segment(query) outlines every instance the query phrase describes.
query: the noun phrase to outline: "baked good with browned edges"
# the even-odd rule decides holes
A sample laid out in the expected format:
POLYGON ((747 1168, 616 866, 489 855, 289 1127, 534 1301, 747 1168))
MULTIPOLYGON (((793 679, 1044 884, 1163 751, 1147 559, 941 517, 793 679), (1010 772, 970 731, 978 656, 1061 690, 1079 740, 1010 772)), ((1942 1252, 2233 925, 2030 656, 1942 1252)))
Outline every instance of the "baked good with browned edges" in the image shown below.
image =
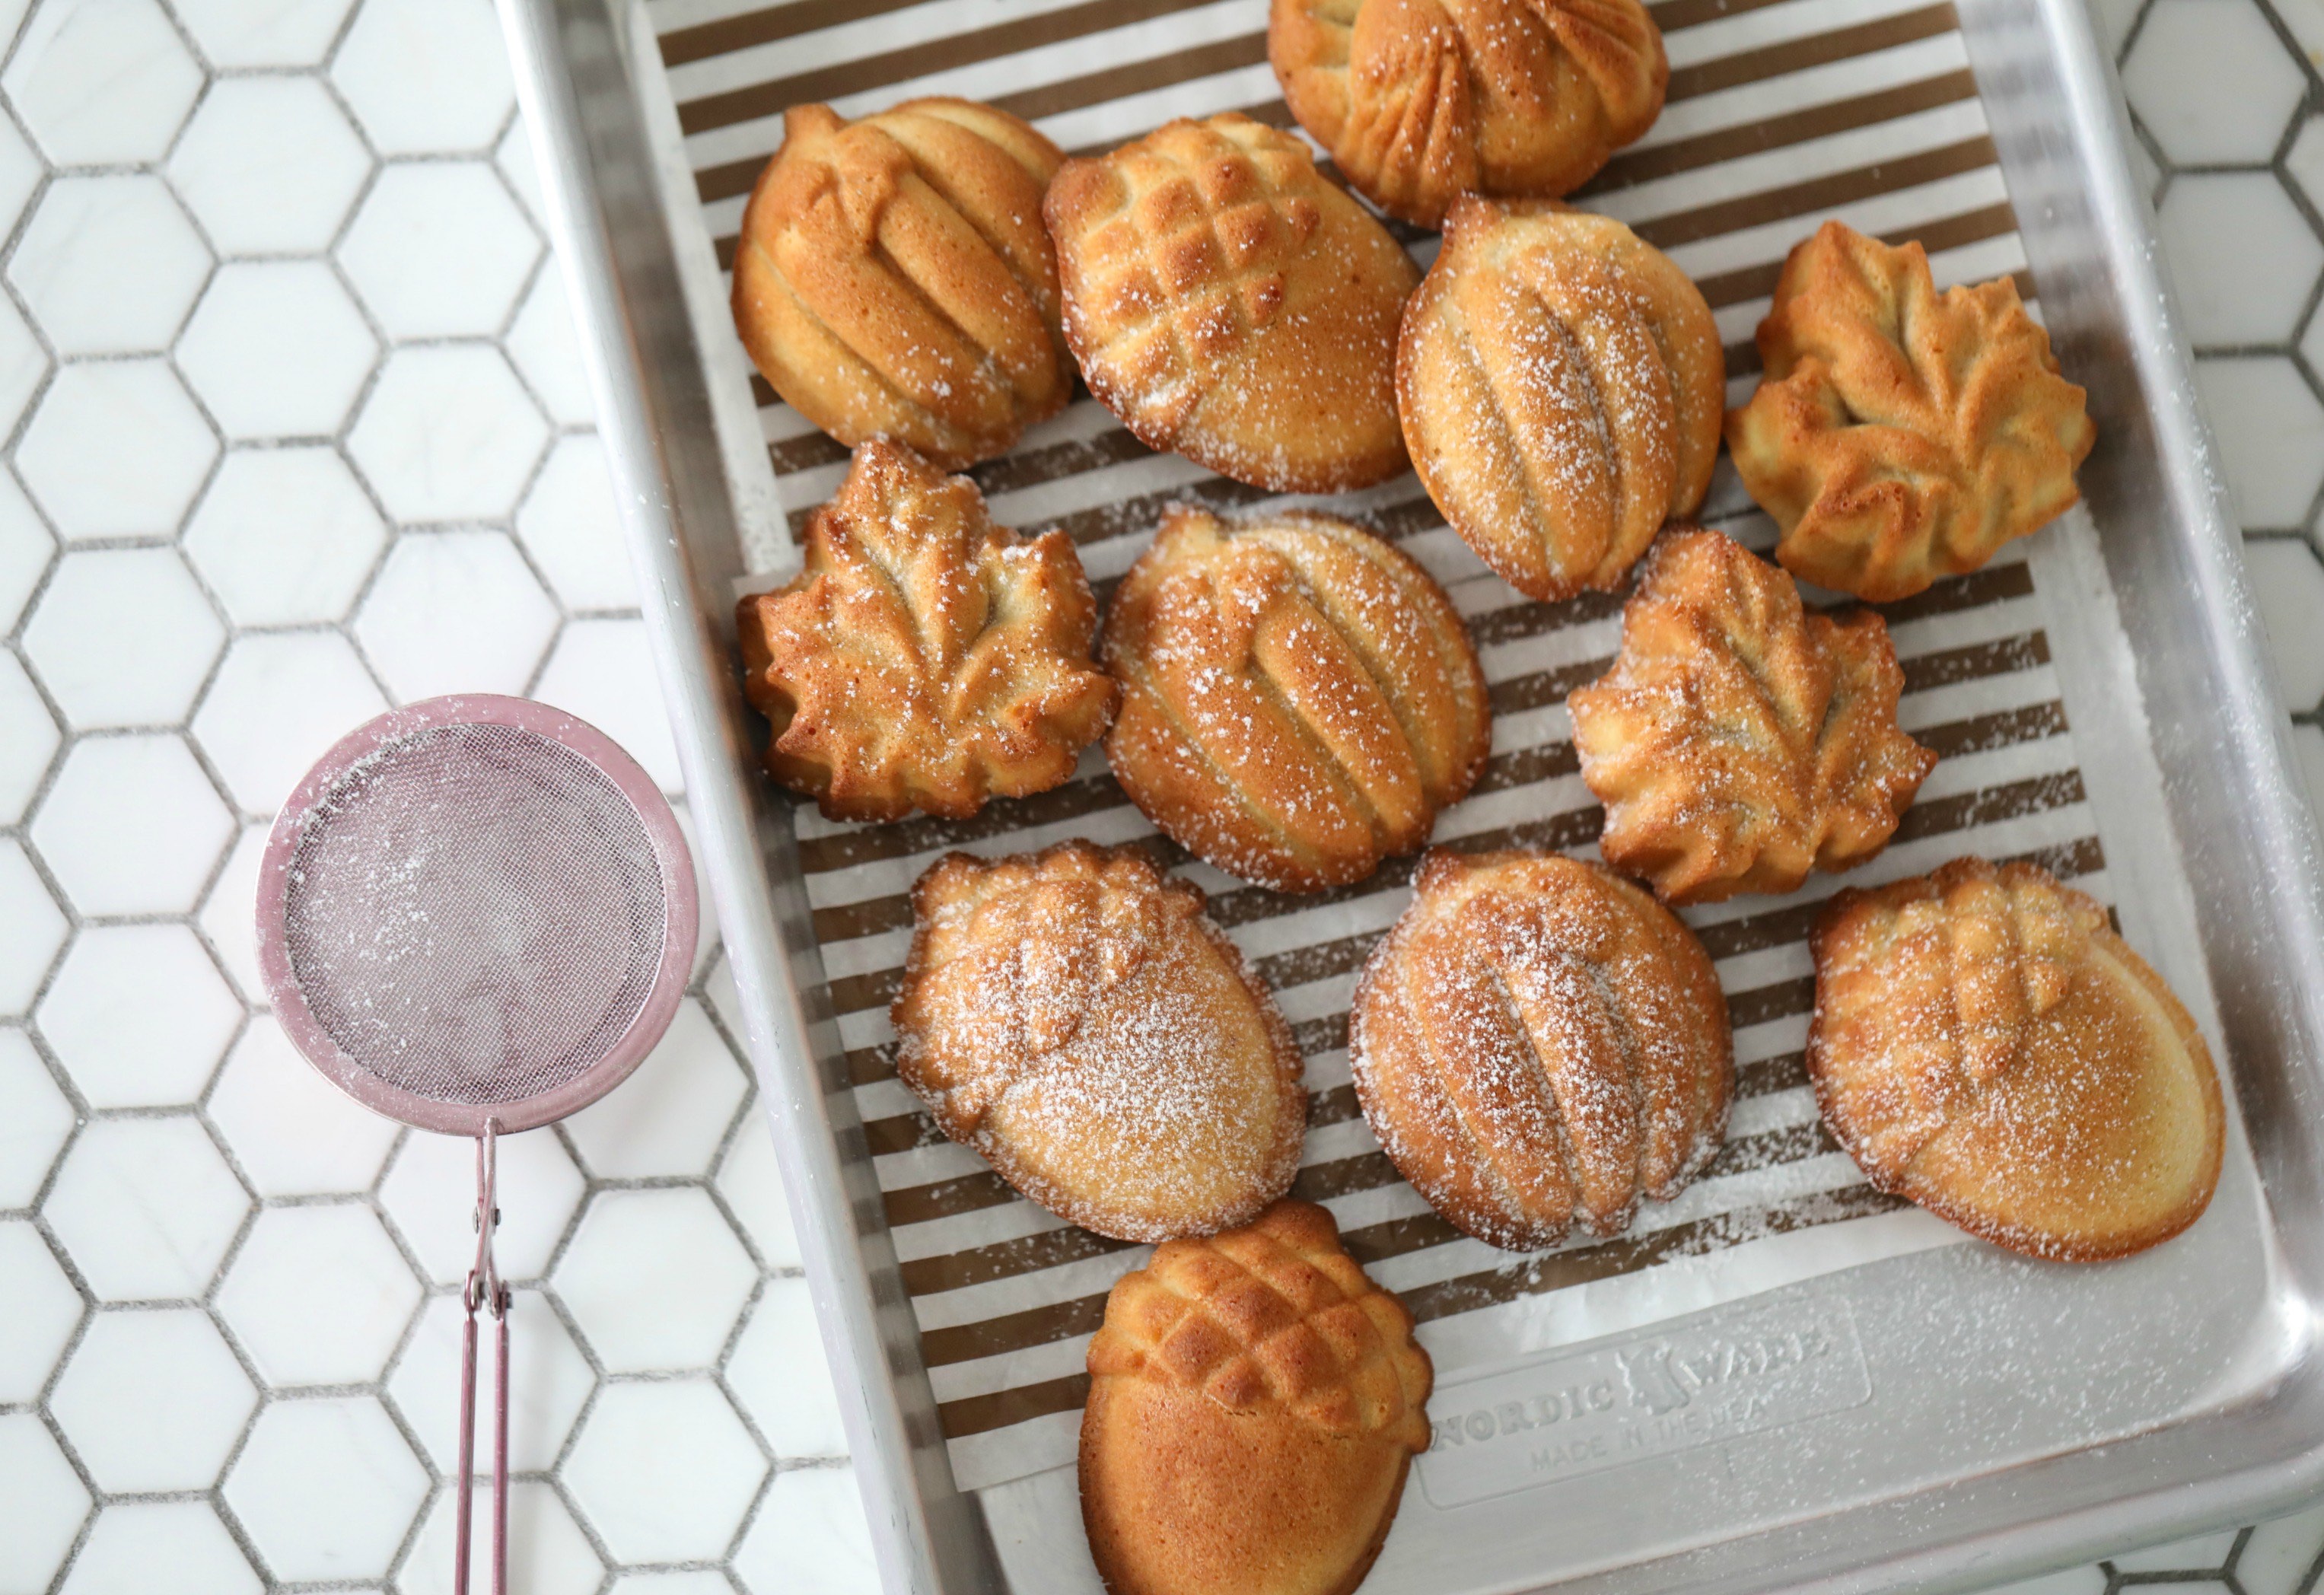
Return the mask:
POLYGON ((2028 315, 2010 278, 1937 291, 1921 244, 1892 246, 1831 221, 1790 253, 1757 339, 1765 372, 1750 401, 1728 417, 1727 436, 1743 485, 1782 529, 1775 558, 1801 579, 1878 603, 1908 597, 1941 578, 1982 567, 2005 543, 2035 531, 2078 502, 2074 474, 2096 440, 2083 389, 2064 379, 2045 330, 2028 315))
POLYGON ((2220 1171, 2225 1129, 2222 1093, 2208 1047, 2187 1010, 2160 977, 2115 933, 2102 907, 2033 864, 1961 857, 1926 876, 1836 896, 1812 930, 1817 996, 1805 1058, 1825 1122, 1877 1189, 1907 1198, 1974 1235, 2036 1258, 2080 1261, 2116 1258, 2151 1247, 2184 1231, 2208 1206, 2220 1171))
POLYGON ((1613 868, 1646 879, 1666 902, 1717 902, 1740 892, 1788 893, 1813 870, 1845 871, 1878 854, 1937 758, 1898 729, 1897 708, 1904 680, 1884 620, 1867 609, 1835 618, 1805 610, 1792 579, 1717 531, 1674 527, 1653 546, 1624 612, 1622 648, 1606 675, 1567 696, 1583 781, 1606 807, 1600 853, 1613 868))
POLYGON ((1394 216, 1434 228, 1460 194, 1561 198, 1590 180, 1617 149, 1644 135, 1661 110, 1669 73, 1661 32, 1641 0, 1272 0, 1268 56, 1293 114, 1357 189, 1394 216))
POLYGON ((1076 1225, 1115 1239, 1147 1242, 1209 1232, 1250 1221, 1288 1188, 1296 1168, 1306 1117, 1300 1053, 1273 1000, 1225 936, 1204 915, 1201 890, 1163 875, 1139 847, 1102 848, 1077 839, 1036 853, 988 861, 955 852, 931 867, 912 890, 915 932, 899 991, 891 1006, 899 1076, 927 1102, 944 1134, 975 1149, 1017 1191, 1076 1225))
POLYGON ((1364 1115, 1396 1168, 1456 1228, 1511 1250, 1550 1247, 1574 1229, 1602 1237, 1625 1228, 1640 1201, 1673 1198, 1721 1145, 1735 1081, 1730 1022, 1711 961, 1692 932, 1652 897, 1602 867, 1553 853, 1519 850, 1467 855, 1437 849, 1424 862, 1411 904, 1368 959, 1351 1012, 1350 1064, 1364 1115))
POLYGON ((1387 856, 1416 850, 1429 838, 1438 811, 1467 794, 1490 750, 1489 706, 1481 668, 1452 601, 1416 562, 1389 543, 1342 521, 1296 511, 1234 522, 1183 504, 1170 510, 1156 539, 1122 581, 1107 611, 1102 657, 1122 685, 1122 706, 1106 746, 1114 775, 1139 807, 1168 836, 1224 871, 1278 890, 1314 890, 1362 880, 1387 856))
POLYGON ((1412 1458, 1428 1446, 1432 1363, 1413 1339, 1413 1318, 1394 1295, 1376 1286, 1344 1250, 1330 1212, 1307 1202, 1283 1201, 1246 1228, 1160 1246, 1147 1265, 1117 1281, 1086 1357, 1091 1381, 1080 1432, 1079 1478, 1083 1516, 1092 1555, 1111 1595, 1348 1595, 1376 1560, 1394 1517, 1412 1458))
POLYGON ((808 518, 802 571, 780 590, 743 598, 736 615, 749 699, 773 724, 766 767, 784 785, 817 798, 825 815, 853 819, 895 819, 916 810, 954 818, 974 814, 990 795, 1021 796, 1054 788, 1072 775, 1079 751, 1104 732, 1116 701, 1116 686, 1091 659, 1096 606, 1070 538, 1055 529, 1028 541, 989 520, 981 493, 966 478, 945 475, 908 448, 878 440, 860 447, 840 493, 808 518))

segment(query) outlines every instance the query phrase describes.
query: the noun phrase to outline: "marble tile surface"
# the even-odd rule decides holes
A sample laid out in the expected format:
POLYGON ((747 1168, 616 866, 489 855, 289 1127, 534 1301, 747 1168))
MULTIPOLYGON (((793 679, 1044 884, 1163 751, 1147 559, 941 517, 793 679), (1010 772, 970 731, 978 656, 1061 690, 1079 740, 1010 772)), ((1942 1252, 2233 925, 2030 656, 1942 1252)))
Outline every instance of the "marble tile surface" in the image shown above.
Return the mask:
MULTIPOLYGON (((460 1281, 470 1249, 468 1146, 400 1129, 352 1107, 300 1061, 263 1006, 247 925, 258 849, 276 804, 328 742, 385 705, 463 686, 538 696, 602 725, 684 799, 490 0, 0 0, 0 1595, 449 1589, 460 1281)), ((599 1108, 504 1147, 503 1263, 515 1282, 515 1587, 575 1595, 803 1595, 872 1590, 869 1542, 768 1140, 722 997, 732 987, 708 933, 693 990, 656 1056, 599 1108)), ((2118 60, 2239 511, 2297 749, 2324 797, 2324 0, 2093 0, 2118 60)), ((2018 1595, 2110 1595, 2133 1583, 2307 1595, 2324 1569, 2324 1506, 2015 1585, 2018 1595)))

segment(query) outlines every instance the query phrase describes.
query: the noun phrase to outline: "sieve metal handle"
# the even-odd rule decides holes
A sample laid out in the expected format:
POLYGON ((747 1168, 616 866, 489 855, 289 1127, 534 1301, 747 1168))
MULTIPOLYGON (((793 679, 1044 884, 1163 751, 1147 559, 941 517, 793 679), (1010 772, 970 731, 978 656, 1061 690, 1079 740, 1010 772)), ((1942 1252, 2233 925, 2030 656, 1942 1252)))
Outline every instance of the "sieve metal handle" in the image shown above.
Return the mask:
POLYGON ((473 1536, 473 1496, 478 1314, 488 1304, 495 1320, 495 1383, 493 1452, 493 1595, 505 1595, 507 1585, 508 1467, 511 1293, 497 1271, 493 1242, 500 1218, 496 1197, 497 1119, 488 1119, 477 1143, 476 1257, 463 1288, 465 1310, 456 1489, 454 1595, 467 1595, 473 1536))

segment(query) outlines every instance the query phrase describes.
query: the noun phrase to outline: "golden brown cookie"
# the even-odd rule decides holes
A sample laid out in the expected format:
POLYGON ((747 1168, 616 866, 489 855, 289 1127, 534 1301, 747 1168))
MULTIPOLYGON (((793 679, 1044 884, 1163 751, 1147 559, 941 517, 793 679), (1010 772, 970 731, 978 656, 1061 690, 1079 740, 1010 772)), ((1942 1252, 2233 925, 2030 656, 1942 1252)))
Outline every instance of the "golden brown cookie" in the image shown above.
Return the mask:
POLYGON ((952 853, 924 874, 912 892, 916 929, 901 987, 891 1007, 899 1077, 927 1102, 945 1134, 978 1150, 1016 1190, 1072 1222, 1114 1239, 1151 1242, 1245 1223, 1287 1190, 1297 1166, 1306 1116, 1301 1056, 1272 1000, 1232 945, 1205 916, 1200 890, 1163 876, 1142 850, 1075 842, 995 862, 952 853))
POLYGON ((1622 649, 1608 673, 1567 697, 1583 780, 1607 808, 1600 853, 1612 867, 1647 879, 1666 902, 1716 902, 1740 892, 1786 893, 1801 886, 1812 869, 1844 871, 1877 855, 1938 758, 1900 732, 1895 713, 1904 681, 1884 620, 1861 609, 1837 620, 1804 610, 1793 580, 1718 532, 1675 527, 1656 542, 1624 613, 1622 649))
POLYGON ((963 477, 946 477, 908 448, 877 440, 860 447, 840 493, 808 519, 803 570, 783 589, 742 599, 737 618, 748 697, 774 725, 766 766, 786 787, 817 797, 825 815, 853 819, 896 819, 916 809, 954 818, 976 813, 989 795, 1020 796, 1052 788, 1071 776, 1079 751, 1105 730, 1118 690, 1090 658, 1095 604, 1070 538, 1055 529, 1028 542, 991 521, 977 487, 963 477))
POLYGON ((1398 1506, 1411 1457, 1428 1447, 1432 1363, 1413 1340, 1413 1319, 1395 1297, 1374 1285, 1342 1249, 1331 1213, 1306 1202, 1281 1201, 1247 1228, 1159 1247, 1147 1266, 1116 1283, 1086 1359, 1092 1383, 1080 1429, 1079 1475, 1084 1520, 1093 1559, 1111 1595, 1349 1595, 1376 1560, 1398 1506))
POLYGON ((1363 879, 1385 858, 1425 843, 1439 810, 1467 794, 1490 750, 1489 708, 1481 668, 1452 602, 1418 564, 1388 543, 1342 521, 1296 511, 1237 523, 1183 504, 1168 511, 1157 538, 1124 579, 1107 612, 1102 659, 1123 686, 1123 706, 1106 748, 1116 779, 1164 833, 1220 868, 1277 890, 1313 890, 1363 879))
POLYGON ((1512 851, 1466 856, 1437 849, 1424 862, 1412 903, 1368 959, 1351 1012, 1350 1062, 1362 1110, 1391 1162, 1445 1219, 1471 1235, 1512 1250, 1549 1247, 1575 1226, 1598 1236, 1621 1231, 1639 1200, 1674 1197, 1720 1146, 1735 1082, 1729 1019, 1711 962, 1691 931, 1647 894, 1600 867, 1552 853, 1512 851))
POLYGON ((2208 1206, 2220 1171, 2225 1127, 2221 1092, 2209 1051, 2190 1016, 2158 975, 2115 934, 2099 905, 2034 866, 1961 857, 1926 876, 1835 896, 1815 924, 1816 1004, 1805 1058, 1825 1122, 1877 1189, 1906 1197, 1960 1228, 2011 1249, 2053 1260, 2098 1260, 2140 1251, 2186 1230, 2208 1206))
POLYGON ((1359 189, 1393 215, 1433 228, 1460 194, 1560 197, 1582 185, 1620 147, 1643 135, 1661 110, 1669 73, 1661 32, 1641 0, 1273 0, 1268 36, 1269 58, 1292 112, 1359 189))
POLYGON ((851 124, 823 105, 796 106, 785 113, 785 142, 759 177, 742 218, 732 279, 735 325, 755 364, 778 393, 817 426, 851 447, 876 436, 897 439, 950 469, 1004 453, 1029 424, 1060 410, 1070 396, 1074 371, 1062 335, 1056 261, 1039 215, 1043 190, 1064 156, 1019 117, 971 101, 934 97, 912 100, 851 124))
POLYGON ((1065 332, 1090 390, 1139 440, 1245 483, 1278 492, 1333 493, 1397 475, 1406 465, 1393 384, 1397 317, 1419 274, 1385 227, 1317 171, 1306 146, 1294 136, 1231 112, 1199 123, 1179 119, 1103 157, 1066 161, 1049 188, 1044 208, 1056 245, 1065 300, 1065 332))
POLYGON ((1765 375, 1749 402, 1729 416, 1726 433, 1744 486, 1782 529, 1776 560, 1802 579, 1879 603, 1902 598, 1987 563, 2006 542, 2032 533, 2078 502, 2074 473, 2095 442, 2082 389, 2063 379, 2045 330, 2028 316, 2010 279, 1936 291, 1922 245, 1889 246, 1830 221, 1787 257, 1770 313, 1757 331, 1765 375))
POLYGON ((1711 313, 1696 287, 1665 257, 1618 222, 1548 201, 1498 202, 1467 196, 1452 206, 1443 249, 1404 316, 1397 361, 1397 392, 1415 468, 1449 524, 1491 567, 1530 597, 1555 601, 1588 587, 1612 589, 1668 519, 1689 516, 1702 504, 1717 456, 1724 400, 1723 355, 1711 313))

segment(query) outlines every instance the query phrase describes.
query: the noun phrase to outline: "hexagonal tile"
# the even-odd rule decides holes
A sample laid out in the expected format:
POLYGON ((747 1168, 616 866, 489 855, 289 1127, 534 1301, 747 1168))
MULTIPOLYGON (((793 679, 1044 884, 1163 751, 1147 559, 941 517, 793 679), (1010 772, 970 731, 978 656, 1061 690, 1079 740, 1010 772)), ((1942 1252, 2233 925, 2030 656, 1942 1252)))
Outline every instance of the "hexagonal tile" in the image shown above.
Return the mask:
POLYGON ((638 600, 603 447, 595 434, 560 438, 551 451, 516 518, 516 532, 568 609, 635 609, 638 600))
POLYGON ((696 1187, 600 1192, 593 1198, 550 1282, 603 1366, 613 1371, 659 1371, 707 1367, 715 1360, 738 1315, 758 1281, 758 1270, 707 1194, 696 1187))
POLYGON ((2304 724, 2292 726, 2294 750, 2301 773, 2304 776, 2307 794, 2311 808, 2315 810, 2320 825, 2324 825, 2324 727, 2304 724))
POLYGON ((23 1413, 0 1416, 0 1544, 7 1546, 10 1589, 41 1591, 61 1563, 78 1534, 90 1505, 90 1498, 37 1415, 23 1413))
POLYGON ((234 640, 191 724, 197 741, 226 783, 233 799, 249 815, 271 815, 311 765, 333 742, 388 706, 346 640, 336 633, 245 634, 234 640))
POLYGON ((14 837, 0 837, 0 1018, 23 1014, 30 1007, 68 932, 68 923, 21 845, 14 837))
POLYGON ((2159 0, 2150 9, 2121 71, 2124 88, 2134 107, 2172 161, 2181 166, 2264 162, 2271 157, 2306 88, 2301 72, 2252 0, 2159 0))
POLYGON ((0 81, 36 141, 57 165, 120 165, 160 160, 203 86, 204 77, 156 0, 44 0, 33 14, 0 81))
POLYGON ((634 1074, 604 1099, 567 1120, 567 1131, 586 1166, 600 1179, 700 1176, 706 1173, 749 1084, 742 1070, 696 999, 687 998, 681 1005, 667 1035, 634 1074))
POLYGON ((772 1269, 802 1268, 802 1256, 785 1196, 771 1136, 764 1123, 754 1118, 737 1133, 724 1159, 715 1181, 719 1192, 742 1229, 764 1267, 772 1269))
POLYGON ((161 180, 148 174, 57 178, 45 191, 5 270, 55 350, 65 355, 160 352, 169 347, 211 268, 209 255, 194 226, 161 180))
POLYGON ((595 401, 572 319, 561 270, 545 269, 538 273, 503 342, 526 383, 557 424, 567 428, 594 425, 595 401))
POLYGON ((2200 346, 2270 343, 2291 339, 2324 262, 2324 247, 2294 207, 2279 180, 2266 171, 2183 174, 2171 183, 2158 213, 2158 231, 2186 320, 2190 340, 2200 346))
POLYGON ((303 77, 255 77, 220 79, 203 100, 171 156, 169 179, 217 248, 230 254, 286 254, 320 251, 334 238, 371 170, 372 158, 341 110, 318 80, 303 77))
POLYGON ((0 114, 0 222, 11 224, 22 216, 25 206, 47 173, 46 165, 11 117, 0 114))
POLYGON ((196 918, 197 926, 246 1002, 263 1007, 268 1000, 255 962, 254 908, 258 869, 269 825, 262 824, 244 825, 223 868, 217 873, 196 918))
MULTIPOLYGON (((435 1284, 450 1285, 462 1281, 474 1258, 475 1148, 472 1140, 416 1132, 406 1139, 380 1189, 380 1204, 435 1284)), ((502 1275, 512 1280, 537 1279, 546 1268, 584 1194, 583 1177, 553 1134, 537 1130, 503 1138, 499 1144, 498 1162, 502 1219, 496 1239, 496 1253, 502 1275)))
POLYGON ((106 1302, 196 1298, 207 1288, 249 1208, 249 1199, 198 1121, 188 1116, 97 1120, 87 1126, 66 1154, 42 1212, 97 1298, 106 1302))
POLYGON ((2246 562, 2265 628, 2279 688, 2286 704, 2296 713, 2324 704, 2324 560, 2301 539, 2248 540, 2245 546, 2246 562))
POLYGON ((189 912, 194 908, 211 871, 236 829, 232 816, 179 735, 168 734, 82 739, 73 746, 30 826, 30 838, 73 906, 83 915, 99 917, 189 912))
POLYGON ((35 1018, 42 1036, 89 1105, 98 1109, 187 1104, 197 1099, 243 1017, 242 1009, 190 931, 180 924, 85 927, 76 938, 42 1000, 35 1018))
POLYGON ((514 102, 504 43, 487 0, 372 0, 363 6, 333 61, 332 77, 379 151, 390 155, 487 149, 497 138, 514 102))
POLYGON ((258 1595, 262 1582, 207 1501, 116 1502, 101 1509, 59 1595, 142 1595, 166 1588, 175 1595, 258 1595))
POLYGON ((84 1303, 32 1223, 25 1220, 0 1221, 0 1298, 8 1302, 8 1313, 0 1315, 0 1403, 31 1403, 37 1399, 82 1316, 84 1303))
POLYGON ((13 630, 25 603, 40 582, 55 550, 55 543, 29 499, 10 474, 0 470, 0 632, 13 630))
POLYGON ((54 719, 33 683, 13 654, 0 650, 0 825, 19 822, 46 771, 61 738, 54 719))
MULTIPOLYGON (((511 1587, 528 1595, 595 1595, 605 1569, 555 1489, 543 1481, 515 1481, 509 1493, 508 1554, 511 1587)), ((401 1566, 395 1586, 398 1595, 451 1595, 456 1554, 454 1494, 448 1488, 438 1491, 412 1547, 401 1566)), ((480 1530, 471 1537, 470 1590, 490 1587, 491 1535, 480 1530)), ((471 1506, 476 1525, 489 1525, 492 1502, 489 1483, 475 1484, 471 1506)))
POLYGON ((849 1447, 841 1419, 839 1403, 804 1279, 770 1279, 729 1360, 726 1374, 729 1388, 777 1455, 785 1460, 846 1455, 849 1447))
POLYGON ((735 1595, 735 1588, 721 1572, 705 1570, 629 1572, 616 1579, 610 1587, 609 1595, 735 1595))
POLYGON ((225 630, 177 552, 171 549, 74 550, 60 561, 25 628, 23 645, 33 668, 76 730, 174 724, 184 719, 224 641, 225 630))
POLYGON ((203 1489, 215 1483, 258 1401, 258 1392, 205 1311, 189 1309, 100 1312, 67 1362, 50 1403, 51 1412, 98 1486, 111 1494, 203 1489))
POLYGON ((635 620, 582 620, 567 623, 530 696, 583 718, 615 740, 641 765, 665 792, 674 795, 683 790, 683 780, 642 622, 635 620))
POLYGON ((583 1512, 619 1562, 651 1563, 713 1560, 724 1556, 769 1466, 717 1387, 702 1378, 608 1385, 600 1392, 563 1470, 563 1478, 583 1512))
POLYGON ((860 1490, 852 1467, 786 1470, 778 1476, 734 1560, 734 1570, 751 1595, 793 1595, 805 1590, 818 1595, 873 1595, 880 1586, 860 1490))
POLYGON ((343 459, 328 446, 230 450, 192 516, 184 540, 185 550, 237 626, 299 625, 343 619, 385 542, 386 528, 343 459))
POLYGON ((322 63, 354 0, 172 0, 173 7, 208 60, 218 68, 308 67, 322 63))
POLYGON ((217 1296, 218 1309, 272 1388, 372 1382, 383 1371, 422 1294, 420 1285, 371 1209, 353 1203, 271 1208, 263 1210, 226 1276, 217 1296))
POLYGON ((40 401, 17 451, 15 463, 27 488, 66 539, 171 535, 208 471, 218 448, 208 425, 170 369, 157 359, 70 364, 58 372, 40 401), (122 469, 124 459, 139 463, 136 470, 122 469))
POLYGON ((276 1401, 263 1411, 224 1485, 224 1498, 250 1536, 273 1578, 281 1581, 372 1579, 385 1573, 427 1492, 427 1475, 380 1403, 369 1396, 276 1401))
POLYGON ((2196 364, 2197 385, 2233 491, 2238 517, 2246 529, 2290 529, 2301 525, 2324 480, 2324 406, 2290 360, 2277 357, 2205 358, 2196 364))
POLYGON ((2324 210, 2324 113, 2309 117, 2301 127, 2283 161, 2283 169, 2312 206, 2324 210))
POLYGON ((338 248, 338 258, 358 292, 390 337, 396 339, 492 335, 504 324, 540 253, 540 240, 490 162, 480 161, 392 163, 381 172, 338 248))
POLYGON ((328 436, 340 429, 378 354, 378 344, 336 277, 319 262, 232 263, 219 269, 195 311, 177 350, 180 368, 230 439, 328 436))
POLYGON ((0 299, 0 437, 13 429, 49 371, 49 356, 12 300, 0 299))
POLYGON ((494 518, 510 513, 549 438, 548 427, 497 349, 475 346, 401 348, 391 355, 349 437, 349 452, 393 518, 405 522, 494 518))
MULTIPOLYGON (((76 1111, 60 1090, 23 1031, 14 1028, 0 1028, 0 1210, 24 1208, 32 1203, 76 1121, 76 1111)), ((0 1393, 0 1404, 25 1398, 0 1393)))
POLYGON ((375 668, 399 700, 409 701, 458 690, 521 694, 558 625, 558 612, 507 535, 494 530, 406 534, 391 550, 355 620, 355 633, 375 668))
MULTIPOLYGON (((549 1471, 595 1383, 595 1376, 565 1325, 539 1290, 514 1291, 511 1314, 512 1357, 510 1431, 511 1467, 519 1473, 549 1471)), ((464 1312, 457 1294, 431 1297, 386 1383, 387 1394, 438 1471, 448 1473, 457 1468, 457 1397, 464 1312)), ((489 1455, 489 1416, 478 1411, 477 1455, 489 1455)), ((488 1318, 479 1334, 490 1335, 488 1318)))
POLYGON ((547 213, 540 187, 531 137, 523 116, 512 118, 494 149, 493 159, 515 195, 535 223, 545 223, 547 213))
POLYGON ((399 1127, 361 1107, 300 1056, 270 1015, 254 1016, 229 1054, 208 1103, 209 1116, 253 1185, 263 1198, 358 1193, 370 1188, 392 1148, 399 1127))

